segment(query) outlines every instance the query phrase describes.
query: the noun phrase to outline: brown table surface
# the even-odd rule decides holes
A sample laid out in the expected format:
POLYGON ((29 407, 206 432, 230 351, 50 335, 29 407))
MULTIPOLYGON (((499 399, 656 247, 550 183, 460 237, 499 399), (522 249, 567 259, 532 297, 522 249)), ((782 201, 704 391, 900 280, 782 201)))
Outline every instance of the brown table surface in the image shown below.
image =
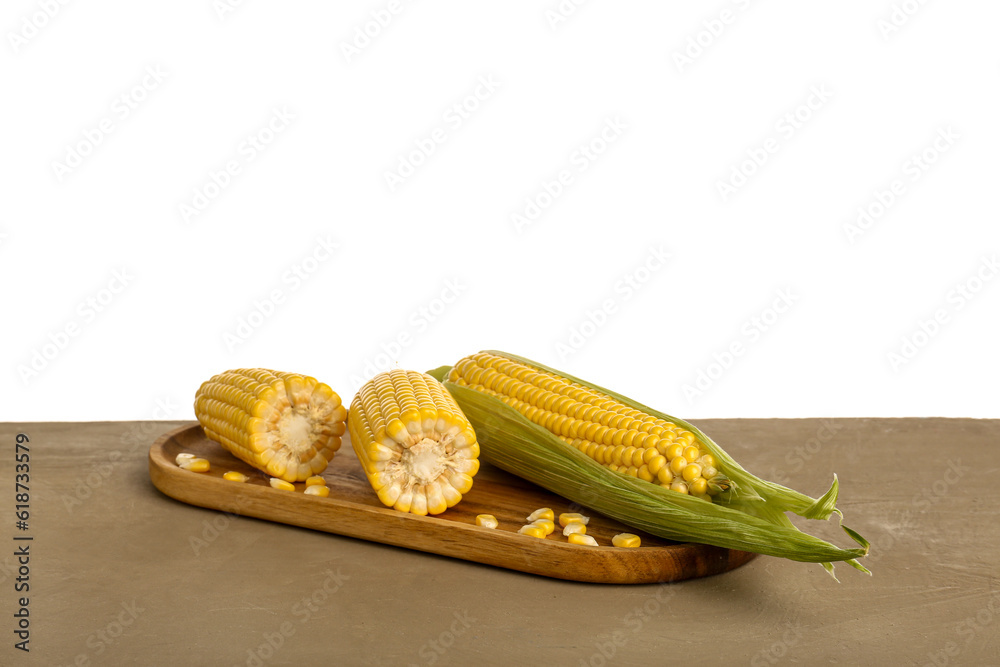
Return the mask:
MULTIPOLYGON (((142 422, 1 424, 3 509, 7 546, 0 551, 1 664, 80 665, 560 664, 569 665, 695 664, 1000 665, 1000 533, 997 484, 999 420, 931 419, 699 420, 698 425, 752 471, 816 496, 826 490, 834 471, 841 479, 840 505, 848 524, 872 541, 871 578, 840 564, 838 584, 818 566, 762 556, 732 573, 674 584, 619 586, 565 582, 189 506, 164 496, 153 487, 147 473, 147 450, 157 436, 185 422, 142 422), (14 529, 14 439, 19 431, 31 436, 29 531, 14 529), (30 654, 14 649, 17 598, 29 596, 30 654), (30 544, 30 593, 16 593, 15 545, 30 544), (14 542, 14 535, 32 535, 32 542, 14 542)), ((835 522, 796 522, 816 534, 849 546, 835 522)))

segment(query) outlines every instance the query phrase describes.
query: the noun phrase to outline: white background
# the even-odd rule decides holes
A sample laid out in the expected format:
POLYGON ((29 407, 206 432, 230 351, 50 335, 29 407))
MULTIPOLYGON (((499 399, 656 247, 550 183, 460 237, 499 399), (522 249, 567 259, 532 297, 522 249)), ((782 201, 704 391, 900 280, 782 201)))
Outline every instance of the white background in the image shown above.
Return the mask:
POLYGON ((387 3, 244 2, 228 12, 222 3, 53 2, 48 18, 34 1, 4 2, 0 56, 0 267, 3 317, 2 420, 188 419, 197 385, 226 368, 260 366, 312 374, 350 400, 368 365, 429 369, 487 347, 522 354, 683 417, 920 416, 1000 417, 997 396, 1000 283, 984 263, 1000 250, 996 200, 1000 58, 998 3, 842 2, 586 3, 556 22, 552 3, 403 2, 387 22, 387 3), (856 227, 859 207, 878 209, 896 179, 901 193, 864 229, 856 227), (420 166, 390 187, 386 176, 412 157, 420 166), (211 184, 230 160, 240 168, 222 189, 211 184), (552 199, 544 190, 565 169, 569 183, 552 199), (266 317, 253 312, 277 290, 282 300, 266 317), (530 199, 541 211, 520 228, 511 216, 525 213, 530 199), (295 118, 269 135, 275 108, 295 118), (768 311, 783 290, 793 303, 780 314, 768 311), (647 271, 651 247, 671 256, 647 271), (645 282, 632 291, 619 287, 626 275, 645 282), (247 137, 260 135, 262 150, 250 150, 247 137), (329 256, 316 239, 339 244, 329 256), (615 312, 596 316, 607 299, 615 312))

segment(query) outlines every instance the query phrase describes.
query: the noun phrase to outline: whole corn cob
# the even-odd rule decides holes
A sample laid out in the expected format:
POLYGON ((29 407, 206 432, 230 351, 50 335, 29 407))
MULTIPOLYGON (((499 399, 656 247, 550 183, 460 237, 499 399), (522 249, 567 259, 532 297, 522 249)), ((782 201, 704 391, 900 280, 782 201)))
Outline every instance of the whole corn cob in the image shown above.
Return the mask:
POLYGON ((455 505, 472 488, 473 478, 479 468, 479 448, 474 430, 453 398, 435 378, 414 371, 392 370, 375 376, 361 388, 352 403, 348 419, 352 445, 374 490, 382 503, 397 510, 421 515, 438 514, 455 505))
POLYGON ((252 466, 276 478, 290 482, 302 481, 323 471, 341 445, 341 437, 346 430, 347 411, 340 398, 329 386, 307 376, 256 368, 231 370, 217 375, 201 385, 196 394, 194 407, 197 418, 209 439, 217 441, 231 453, 252 466))
POLYGON ((715 458, 702 448, 694 433, 671 421, 662 419, 633 408, 602 393, 574 384, 554 373, 547 373, 500 356, 481 353, 461 360, 449 371, 448 380, 460 386, 467 386, 498 399, 604 466, 675 491, 707 500, 729 489, 730 482, 715 466, 715 458))
POLYGON ((699 542, 821 564, 832 574, 832 561, 845 561, 858 569, 868 572, 856 559, 867 554, 869 543, 849 528, 842 527, 862 548, 842 549, 798 530, 784 513, 789 510, 808 518, 825 519, 834 513, 839 486, 836 477, 828 492, 818 500, 749 474, 705 434, 687 422, 656 411, 613 392, 515 355, 491 351, 468 356, 451 367, 438 368, 431 374, 446 380, 445 385, 476 427, 485 460, 578 503, 591 507, 624 523, 668 539, 699 542))

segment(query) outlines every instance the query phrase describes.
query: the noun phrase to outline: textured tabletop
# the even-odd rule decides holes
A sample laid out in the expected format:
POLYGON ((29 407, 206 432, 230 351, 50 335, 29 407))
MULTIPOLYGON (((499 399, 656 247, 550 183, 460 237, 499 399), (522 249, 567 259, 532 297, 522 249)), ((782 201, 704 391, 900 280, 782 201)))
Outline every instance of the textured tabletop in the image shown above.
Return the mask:
MULTIPOLYGON (((740 420, 702 420, 695 423, 752 472, 817 496, 838 473, 845 523, 871 540, 870 578, 844 565, 837 566, 839 585, 818 566, 763 557, 724 575, 674 584, 614 586, 559 581, 189 506, 162 495, 148 480, 147 451, 156 437, 184 422, 0 424, 5 547, 0 553, 2 664, 85 665, 553 664, 560 665, 662 664, 677 658, 690 664, 1000 665, 1000 535, 997 478, 1000 420, 892 419, 740 420), (30 504, 27 531, 15 527, 15 446, 18 432, 30 437, 30 504), (20 597, 27 597, 30 654, 16 649, 20 597), (23 577, 16 550, 28 548, 28 591, 14 591, 23 577)), ((796 520, 798 526, 844 546, 852 544, 835 524, 796 520)))

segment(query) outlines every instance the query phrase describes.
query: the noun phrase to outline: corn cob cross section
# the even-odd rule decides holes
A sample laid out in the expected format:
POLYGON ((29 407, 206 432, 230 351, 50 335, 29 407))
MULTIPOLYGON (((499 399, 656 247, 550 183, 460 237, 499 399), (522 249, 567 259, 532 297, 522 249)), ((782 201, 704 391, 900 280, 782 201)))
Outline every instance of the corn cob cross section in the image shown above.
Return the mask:
POLYGON ((217 375, 201 385, 195 397, 195 413, 208 438, 217 442, 234 455, 254 467, 286 482, 298 482, 323 471, 341 445, 341 437, 346 430, 347 411, 338 395, 327 385, 309 376, 257 368, 231 370, 217 375))
POLYGON ((479 353, 462 359, 450 371, 448 379, 452 382, 498 398, 526 417, 606 467, 678 492, 709 500, 728 489, 729 481, 716 469, 714 457, 701 449, 694 433, 673 423, 639 411, 611 397, 556 375, 498 355, 479 353))
POLYGON ((473 478, 479 468, 479 448, 474 431, 460 408, 440 382, 425 374, 397 369, 377 375, 361 388, 352 403, 348 420, 352 445, 373 488, 384 505, 419 515, 438 514, 455 505, 472 488, 473 478))

